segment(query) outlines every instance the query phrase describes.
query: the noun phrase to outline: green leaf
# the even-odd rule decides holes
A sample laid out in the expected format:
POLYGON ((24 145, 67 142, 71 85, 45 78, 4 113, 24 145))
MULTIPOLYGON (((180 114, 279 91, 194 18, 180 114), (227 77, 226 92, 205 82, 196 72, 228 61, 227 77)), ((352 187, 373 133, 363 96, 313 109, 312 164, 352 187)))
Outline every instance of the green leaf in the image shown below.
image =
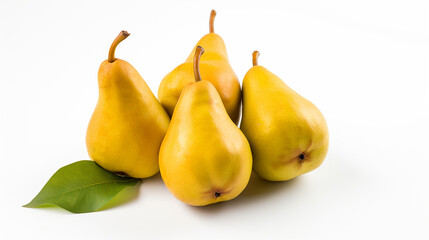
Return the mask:
POLYGON ((122 190, 129 186, 134 186, 140 179, 120 177, 100 167, 94 161, 84 160, 67 165, 61 168, 52 176, 39 193, 31 202, 23 206, 32 208, 44 205, 55 205, 74 213, 81 213, 97 211, 105 205, 116 195, 122 190))

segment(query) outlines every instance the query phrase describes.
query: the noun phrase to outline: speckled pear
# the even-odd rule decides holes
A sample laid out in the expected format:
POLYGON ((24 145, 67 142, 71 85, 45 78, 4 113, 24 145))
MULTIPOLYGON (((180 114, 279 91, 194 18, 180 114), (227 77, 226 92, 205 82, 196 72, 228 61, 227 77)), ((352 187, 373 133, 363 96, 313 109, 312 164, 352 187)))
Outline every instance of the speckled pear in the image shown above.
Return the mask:
POLYGON ((321 165, 327 155, 329 142, 327 123, 317 107, 286 85, 282 80, 267 69, 257 63, 259 52, 255 51, 253 55, 253 66, 246 74, 243 81, 243 116, 241 124, 241 129, 251 144, 254 162, 253 168, 256 173, 266 180, 275 181, 283 181, 291 179, 315 169, 321 165))
POLYGON ((88 126, 86 138, 87 149, 90 157, 102 167, 117 174, 139 178, 150 177, 159 171, 158 155, 160 146, 169 124, 169 117, 141 76, 132 65, 125 61, 114 57, 116 46, 129 35, 126 31, 122 31, 112 44, 109 53, 109 58, 101 64, 98 74, 99 96, 97 104, 88 126))
POLYGON ((167 111, 170 116, 172 116, 176 105, 184 87, 189 83, 194 81, 193 76, 193 64, 194 54, 197 46, 202 46, 205 50, 205 54, 201 57, 200 68, 201 75, 204 80, 212 83, 218 92, 229 116, 236 124, 239 122, 241 106, 241 93, 240 84, 236 75, 230 65, 228 58, 224 41, 218 34, 214 33, 214 20, 216 13, 213 9, 210 16, 209 28, 210 32, 201 38, 189 55, 185 62, 177 67, 163 78, 158 90, 158 97, 160 102, 167 111))
POLYGON ((238 196, 244 189, 248 183, 252 168, 252 157, 249 143, 243 134, 230 118, 215 87, 209 82, 201 79, 198 68, 199 58, 203 51, 202 47, 197 47, 194 61, 195 71, 195 79, 185 86, 178 102, 166 135, 162 143, 160 151, 160 170, 162 178, 167 187, 176 198, 190 205, 197 206, 202 206, 232 199, 238 196))

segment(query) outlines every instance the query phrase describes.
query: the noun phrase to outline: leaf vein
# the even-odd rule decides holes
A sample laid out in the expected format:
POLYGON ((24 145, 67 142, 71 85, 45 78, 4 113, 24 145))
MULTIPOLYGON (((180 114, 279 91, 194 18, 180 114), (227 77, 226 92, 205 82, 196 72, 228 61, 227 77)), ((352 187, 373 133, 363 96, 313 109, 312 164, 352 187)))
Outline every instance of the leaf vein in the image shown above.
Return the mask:
POLYGON ((96 183, 91 184, 83 186, 67 191, 51 196, 49 196, 49 197, 34 201, 35 202, 30 202, 31 205, 31 203, 35 204, 34 203, 46 201, 46 200, 54 198, 61 195, 67 194, 72 192, 77 191, 84 188, 88 188, 93 186, 105 184, 109 183, 120 182, 130 182, 136 179, 129 179, 127 180, 119 180, 107 181, 96 183))

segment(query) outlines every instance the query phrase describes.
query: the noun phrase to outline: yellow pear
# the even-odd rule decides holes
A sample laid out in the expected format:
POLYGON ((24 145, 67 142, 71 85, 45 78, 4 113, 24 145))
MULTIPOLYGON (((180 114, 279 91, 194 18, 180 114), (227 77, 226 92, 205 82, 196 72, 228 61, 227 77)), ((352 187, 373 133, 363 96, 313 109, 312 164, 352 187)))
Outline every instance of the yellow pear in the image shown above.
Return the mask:
POLYGON ((89 156, 102 167, 117 174, 139 178, 150 177, 159 171, 158 155, 160 146, 169 124, 169 119, 168 115, 153 94, 143 79, 132 65, 125 61, 114 57, 116 46, 130 34, 123 30, 114 41, 110 49, 108 59, 101 63, 98 74, 99 96, 98 101, 87 130, 86 141, 89 156))
POLYGON ((290 88, 278 77, 256 62, 260 52, 254 51, 253 56, 253 66, 246 74, 243 81, 243 116, 241 124, 241 129, 249 141, 252 150, 254 162, 253 168, 256 173, 266 180, 275 181, 285 181, 313 170, 320 166, 327 154, 329 141, 327 124, 323 116, 316 106, 290 88))
POLYGON ((215 87, 208 81, 202 81, 198 67, 199 59, 203 51, 202 47, 197 47, 194 61, 195 71, 195 80, 185 86, 179 99, 167 132, 160 149, 160 170, 162 178, 170 192, 178 199, 190 205, 201 206, 232 199, 239 195, 244 189, 248 183, 252 168, 252 158, 251 151, 248 141, 240 130, 229 117, 215 87))
MULTIPOLYGON (((224 42, 220 36, 214 32, 214 20, 216 12, 212 10, 209 23, 209 33, 199 40, 196 46, 202 46, 205 50, 205 54, 202 56, 200 64, 200 71, 203 79, 212 83, 217 90, 220 96, 228 114, 233 121, 237 124, 240 116, 241 100, 241 93, 240 84, 236 75, 230 66, 224 42)), ((158 97, 160 102, 171 117, 183 89, 189 82, 193 82, 193 61, 196 48, 195 46, 191 53, 184 63, 177 67, 163 78, 158 90, 158 97)))

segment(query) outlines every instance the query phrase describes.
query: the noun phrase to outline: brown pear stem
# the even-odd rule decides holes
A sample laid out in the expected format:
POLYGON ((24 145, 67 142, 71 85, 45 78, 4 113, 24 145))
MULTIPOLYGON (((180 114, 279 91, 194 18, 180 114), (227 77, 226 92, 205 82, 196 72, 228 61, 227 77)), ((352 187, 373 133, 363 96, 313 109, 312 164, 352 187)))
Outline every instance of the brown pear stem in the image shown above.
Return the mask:
POLYGON ((123 41, 125 39, 130 35, 127 31, 122 30, 119 34, 115 39, 112 44, 110 48, 108 58, 108 62, 113 63, 115 60, 115 50, 119 43, 123 41))
POLYGON ((199 65, 201 56, 204 52, 204 48, 200 47, 202 46, 197 46, 196 49, 194 56, 193 65, 195 80, 197 82, 202 80, 201 78, 199 65))
POLYGON ((253 66, 257 66, 258 64, 258 58, 260 55, 261 54, 257 51, 254 51, 252 55, 253 62, 253 66))
POLYGON ((214 20, 216 15, 216 11, 215 10, 211 10, 210 18, 209 23, 209 31, 210 33, 214 33, 214 20))

